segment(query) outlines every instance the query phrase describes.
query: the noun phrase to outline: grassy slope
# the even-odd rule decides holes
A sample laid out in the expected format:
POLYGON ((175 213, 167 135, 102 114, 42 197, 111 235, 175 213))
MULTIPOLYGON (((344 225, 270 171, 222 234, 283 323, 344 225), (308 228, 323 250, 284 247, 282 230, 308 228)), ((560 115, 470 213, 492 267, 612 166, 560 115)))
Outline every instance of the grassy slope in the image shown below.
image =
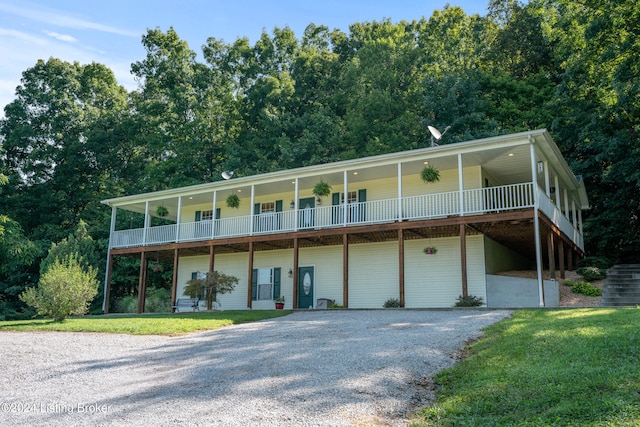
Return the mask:
POLYGON ((525 310, 514 313, 513 318, 497 323, 486 330, 485 337, 469 348, 471 356, 448 370, 437 375, 435 381, 440 386, 436 403, 417 414, 414 423, 419 426, 640 426, 640 309, 581 309, 576 310, 525 310))
POLYGON ((77 317, 58 322, 46 319, 21 321, 6 321, 0 322, 0 331, 51 331, 121 333, 147 335, 172 335, 197 331, 217 329, 228 325, 255 321, 282 316, 290 313, 290 311, 280 310, 244 310, 240 311, 224 311, 193 313, 131 315, 117 315, 77 317))

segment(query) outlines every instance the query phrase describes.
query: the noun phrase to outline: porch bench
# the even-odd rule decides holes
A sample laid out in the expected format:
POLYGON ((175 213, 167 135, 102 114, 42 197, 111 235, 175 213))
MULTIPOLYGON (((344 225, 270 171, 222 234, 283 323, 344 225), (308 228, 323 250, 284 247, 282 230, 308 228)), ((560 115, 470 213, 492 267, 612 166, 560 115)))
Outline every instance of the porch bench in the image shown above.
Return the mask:
POLYGON ((199 311, 199 303, 200 299, 194 298, 180 298, 175 301, 174 305, 172 305, 172 309, 175 309, 176 312, 180 312, 180 308, 191 308, 193 312, 194 311, 199 311))

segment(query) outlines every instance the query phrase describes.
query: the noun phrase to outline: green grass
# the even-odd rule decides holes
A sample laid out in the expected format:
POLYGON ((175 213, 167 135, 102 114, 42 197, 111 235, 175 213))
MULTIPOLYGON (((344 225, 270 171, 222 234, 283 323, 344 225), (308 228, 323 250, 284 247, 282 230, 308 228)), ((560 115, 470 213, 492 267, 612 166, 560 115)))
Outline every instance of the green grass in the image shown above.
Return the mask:
POLYGON ((61 322, 46 319, 11 321, 0 321, 0 331, 48 331, 116 333, 146 335, 174 335, 198 331, 217 329, 228 325, 251 322, 283 316, 291 312, 287 310, 241 310, 237 311, 223 311, 192 313, 160 314, 91 316, 69 318, 61 322))
POLYGON ((434 378, 438 387, 436 403, 417 412, 412 424, 416 426, 640 426, 640 309, 572 309, 568 310, 525 310, 515 312, 513 316, 486 329, 484 338, 468 348, 470 356, 434 378))

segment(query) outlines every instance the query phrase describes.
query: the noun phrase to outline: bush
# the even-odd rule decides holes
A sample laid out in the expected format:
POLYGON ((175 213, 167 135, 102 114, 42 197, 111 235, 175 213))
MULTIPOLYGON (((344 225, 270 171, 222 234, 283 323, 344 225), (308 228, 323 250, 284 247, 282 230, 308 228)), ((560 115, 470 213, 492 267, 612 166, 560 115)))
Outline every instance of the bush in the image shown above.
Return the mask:
POLYGON ((586 281, 601 280, 606 277, 606 271, 601 269, 597 267, 581 267, 576 269, 576 273, 582 276, 586 281))
POLYGON ((454 305, 454 307, 475 307, 480 306, 484 304, 483 298, 472 295, 466 296, 468 297, 462 297, 464 296, 460 295, 457 300, 457 301, 454 305))
POLYGON ((334 303, 330 307, 329 305, 329 309, 341 309, 345 307, 343 305, 334 303))
POLYGON ((116 302, 116 312, 121 313, 137 313, 137 297, 133 296, 125 296, 116 302))
POLYGON ((57 321, 61 321, 70 315, 84 315, 88 310, 90 301, 94 298, 98 291, 98 283, 96 279, 97 270, 90 266, 85 270, 82 266, 82 258, 75 253, 64 257, 62 261, 56 259, 41 277, 38 286, 28 288, 20 295, 20 299, 27 304, 36 308, 38 313, 48 317, 52 317, 57 321))
POLYGON ((579 260, 576 266, 579 268, 582 267, 596 267, 602 270, 605 270, 609 268, 613 265, 612 261, 605 257, 594 256, 590 256, 579 260))
POLYGON ((583 295, 588 296, 601 296, 602 290, 594 286, 590 283, 582 281, 577 282, 571 281, 565 281, 564 284, 568 286, 572 287, 572 292, 583 295))
POLYGON ((399 308, 404 307, 404 305, 400 303, 400 300, 396 298, 390 298, 384 303, 383 308, 399 308))

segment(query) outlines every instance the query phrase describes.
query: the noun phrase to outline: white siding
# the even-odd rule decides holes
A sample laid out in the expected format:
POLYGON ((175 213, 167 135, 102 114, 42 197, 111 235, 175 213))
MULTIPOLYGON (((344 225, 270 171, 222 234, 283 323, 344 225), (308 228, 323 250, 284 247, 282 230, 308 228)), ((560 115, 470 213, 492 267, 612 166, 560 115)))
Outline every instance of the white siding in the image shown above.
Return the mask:
MULTIPOLYGON (((409 240, 405 242, 405 307, 410 308, 435 307, 452 307, 462 291, 460 248, 460 237, 449 237, 427 240, 409 240), (423 253, 424 246, 435 246, 439 251, 434 255, 427 255, 423 253)), ((482 236, 467 236, 467 281, 469 294, 481 297, 486 300, 486 292, 483 254, 484 250, 482 236)))
MULTIPOLYGON (((458 173, 458 169, 440 170, 440 181, 433 183, 427 183, 423 182, 418 174, 409 175, 403 177, 403 197, 417 196, 425 194, 432 194, 444 192, 459 191, 458 173)), ((480 166, 475 167, 469 167, 463 168, 463 183, 464 189, 473 189, 482 187, 481 174, 480 166)))
POLYGON ((362 244, 349 244, 349 308, 381 308, 386 300, 390 298, 399 298, 398 271, 398 242, 386 242, 382 243, 362 244))

